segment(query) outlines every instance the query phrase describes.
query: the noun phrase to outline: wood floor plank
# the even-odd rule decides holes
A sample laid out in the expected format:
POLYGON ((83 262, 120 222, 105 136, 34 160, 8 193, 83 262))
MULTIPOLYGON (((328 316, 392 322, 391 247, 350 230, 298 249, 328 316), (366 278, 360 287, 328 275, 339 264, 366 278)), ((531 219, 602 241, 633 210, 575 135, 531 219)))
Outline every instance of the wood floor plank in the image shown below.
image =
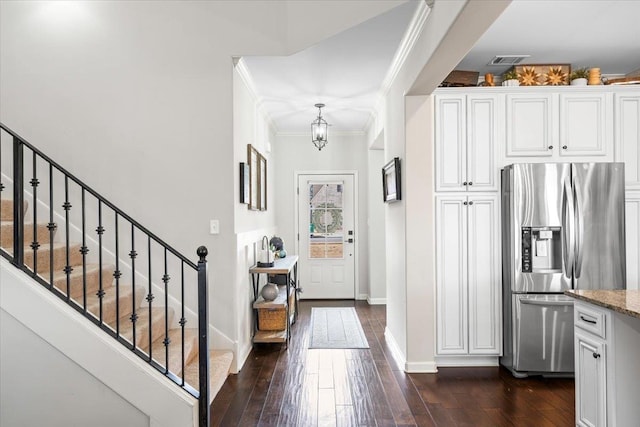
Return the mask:
POLYGON ((394 358, 384 334, 386 326, 386 311, 384 306, 372 306, 360 301, 301 301, 298 320, 292 329, 292 339, 288 349, 278 344, 256 346, 248 358, 241 372, 229 377, 212 403, 211 426, 283 426, 394 426, 445 427, 475 426, 507 427, 548 426, 561 427, 574 425, 574 383, 572 379, 534 377, 516 380, 506 369, 498 367, 476 368, 440 368, 437 374, 406 374, 394 358), (311 310, 313 306, 355 307, 369 344, 369 349, 308 350, 311 310))

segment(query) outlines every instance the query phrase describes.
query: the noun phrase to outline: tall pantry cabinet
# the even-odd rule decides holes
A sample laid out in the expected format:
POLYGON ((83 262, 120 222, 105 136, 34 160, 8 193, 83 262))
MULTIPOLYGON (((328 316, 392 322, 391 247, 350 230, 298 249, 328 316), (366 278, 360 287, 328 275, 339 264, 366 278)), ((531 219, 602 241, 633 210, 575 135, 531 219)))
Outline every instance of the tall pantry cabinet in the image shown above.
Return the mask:
POLYGON ((490 94, 465 95, 467 94, 435 95, 435 157, 436 214, 437 362, 439 366, 479 363, 477 357, 492 356, 491 364, 495 364, 501 349, 500 299, 499 194, 498 168, 496 162, 501 133, 501 107, 498 96, 490 94))

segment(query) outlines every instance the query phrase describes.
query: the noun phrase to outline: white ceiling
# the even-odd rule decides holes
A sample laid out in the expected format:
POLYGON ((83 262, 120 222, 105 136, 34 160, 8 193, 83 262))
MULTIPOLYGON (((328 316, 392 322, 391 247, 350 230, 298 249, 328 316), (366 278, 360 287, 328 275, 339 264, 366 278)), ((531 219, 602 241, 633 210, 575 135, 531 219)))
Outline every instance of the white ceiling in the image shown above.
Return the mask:
MULTIPOLYGON (((330 131, 363 131, 378 100, 378 95, 395 53, 420 0, 413 0, 296 54, 285 57, 243 57, 252 78, 260 102, 279 132, 309 132, 311 122, 317 115, 317 110, 313 105, 319 102, 326 103, 322 113, 331 126, 330 131)), ((477 43, 456 68, 477 71, 482 75, 489 72, 499 75, 510 67, 488 66, 489 61, 497 54, 527 54, 532 56, 522 63, 568 63, 575 67, 600 67, 603 74, 626 74, 640 69, 640 0, 610 0, 606 1, 584 0, 515 0, 477 43)))

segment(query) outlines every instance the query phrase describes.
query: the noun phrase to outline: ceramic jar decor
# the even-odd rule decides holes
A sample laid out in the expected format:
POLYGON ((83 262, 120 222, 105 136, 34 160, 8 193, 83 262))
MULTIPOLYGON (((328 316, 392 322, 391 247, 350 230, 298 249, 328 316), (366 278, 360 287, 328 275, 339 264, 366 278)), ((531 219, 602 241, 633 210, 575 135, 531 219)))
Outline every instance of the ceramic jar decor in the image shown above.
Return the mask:
POLYGON ((600 85, 601 83, 601 77, 600 68, 592 68, 589 70, 589 74, 588 85, 600 85))

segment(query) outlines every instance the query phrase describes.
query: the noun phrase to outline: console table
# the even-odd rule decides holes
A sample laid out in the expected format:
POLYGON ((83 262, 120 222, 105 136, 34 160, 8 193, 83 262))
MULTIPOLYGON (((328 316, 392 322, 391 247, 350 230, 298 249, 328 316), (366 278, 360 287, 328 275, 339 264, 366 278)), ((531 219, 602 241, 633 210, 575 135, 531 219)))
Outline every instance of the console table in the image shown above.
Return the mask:
POLYGON ((297 269, 298 255, 292 255, 284 258, 275 259, 273 267, 262 267, 254 266, 249 269, 252 279, 254 299, 253 307, 254 311, 254 332, 253 343, 269 343, 284 342, 289 343, 291 335, 290 327, 297 319, 297 298, 298 284, 297 269), (286 326, 283 330, 273 331, 263 331, 259 330, 258 319, 258 309, 280 309, 284 307, 286 318, 286 326), (270 275, 285 277, 284 291, 275 301, 266 301, 259 295, 260 287, 260 277, 262 274, 266 275, 266 284, 270 275), (293 304, 289 304, 291 292, 293 292, 293 304))

